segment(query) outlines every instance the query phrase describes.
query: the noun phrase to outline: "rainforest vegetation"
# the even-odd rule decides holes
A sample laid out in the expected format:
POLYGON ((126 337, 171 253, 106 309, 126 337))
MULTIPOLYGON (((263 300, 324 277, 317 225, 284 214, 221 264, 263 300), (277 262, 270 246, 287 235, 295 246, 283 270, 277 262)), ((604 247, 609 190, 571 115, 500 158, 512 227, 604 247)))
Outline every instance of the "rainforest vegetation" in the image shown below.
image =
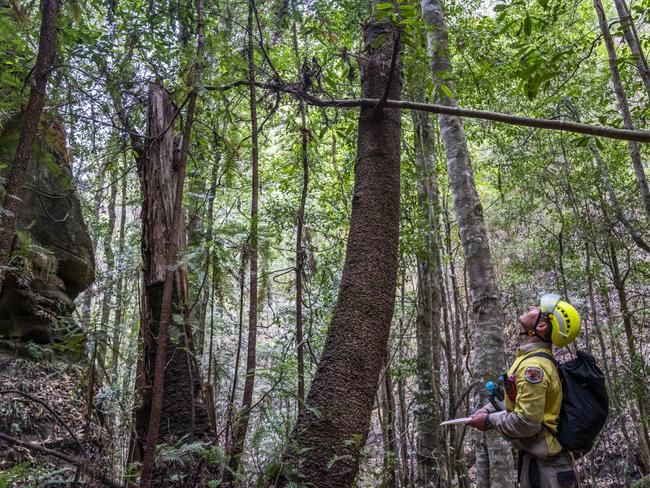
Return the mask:
POLYGON ((509 444, 493 433, 439 423, 468 415, 487 400, 486 386, 508 368, 520 339, 517 318, 549 291, 561 295, 580 312, 582 328, 575 344, 555 352, 560 361, 570 359, 578 349, 594 354, 604 374, 610 402, 608 421, 590 453, 575 461, 581 487, 650 486, 650 361, 650 190, 646 175, 650 150, 650 71, 645 57, 650 49, 649 0, 0 0, 0 486, 218 487, 254 486, 506 488, 516 486, 516 458, 509 444))

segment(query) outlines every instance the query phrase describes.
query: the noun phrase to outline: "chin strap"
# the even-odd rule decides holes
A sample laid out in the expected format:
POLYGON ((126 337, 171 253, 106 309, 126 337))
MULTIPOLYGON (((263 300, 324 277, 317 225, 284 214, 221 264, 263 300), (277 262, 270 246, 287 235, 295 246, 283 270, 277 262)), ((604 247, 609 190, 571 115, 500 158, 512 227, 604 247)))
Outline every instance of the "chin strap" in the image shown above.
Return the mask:
POLYGON ((518 336, 527 336, 531 337, 535 336, 544 342, 551 342, 552 326, 553 325, 549 325, 549 328, 547 332, 546 337, 544 337, 538 334, 536 328, 539 324, 544 314, 541 310, 540 310, 533 328, 520 332, 518 336))

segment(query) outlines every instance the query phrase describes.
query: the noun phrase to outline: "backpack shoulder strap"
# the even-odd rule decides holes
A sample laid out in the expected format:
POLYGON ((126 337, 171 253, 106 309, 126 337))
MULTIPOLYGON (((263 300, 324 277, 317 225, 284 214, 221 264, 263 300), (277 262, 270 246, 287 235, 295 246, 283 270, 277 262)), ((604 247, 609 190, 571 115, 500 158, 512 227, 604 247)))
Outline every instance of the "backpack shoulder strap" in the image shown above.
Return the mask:
POLYGON ((544 357, 548 359, 555 365, 558 370, 560 369, 560 365, 556 359, 553 355, 546 352, 541 351, 536 353, 535 353, 526 357, 525 359, 532 357, 544 357))
POLYGON ((536 353, 528 355, 523 358, 518 362, 516 368, 514 369, 518 369, 521 364, 526 360, 533 357, 543 357, 548 359, 553 362, 553 363, 559 371, 559 364, 553 355, 546 352, 541 351, 536 353))

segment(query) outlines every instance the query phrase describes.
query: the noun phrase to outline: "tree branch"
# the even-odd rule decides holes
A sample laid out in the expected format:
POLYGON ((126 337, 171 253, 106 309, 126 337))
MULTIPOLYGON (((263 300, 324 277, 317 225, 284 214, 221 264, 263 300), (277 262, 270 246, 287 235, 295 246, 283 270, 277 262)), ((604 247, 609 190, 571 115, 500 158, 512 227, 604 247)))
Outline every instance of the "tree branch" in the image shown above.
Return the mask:
MULTIPOLYGON (((430 104, 401 100, 389 100, 385 102, 384 108, 405 109, 477 119, 486 120, 513 125, 571 132, 607 138, 645 143, 650 142, 650 131, 631 130, 572 122, 571 121, 533 118, 489 111, 452 107, 436 104, 430 104)), ((357 99, 337 99, 325 100, 307 93, 292 85, 282 85, 260 82, 255 82, 256 86, 260 88, 288 94, 311 105, 321 107, 344 108, 375 107, 381 101, 378 99, 361 98, 357 99)), ((241 80, 222 86, 204 86, 207 91, 224 91, 249 84, 248 80, 241 80)))

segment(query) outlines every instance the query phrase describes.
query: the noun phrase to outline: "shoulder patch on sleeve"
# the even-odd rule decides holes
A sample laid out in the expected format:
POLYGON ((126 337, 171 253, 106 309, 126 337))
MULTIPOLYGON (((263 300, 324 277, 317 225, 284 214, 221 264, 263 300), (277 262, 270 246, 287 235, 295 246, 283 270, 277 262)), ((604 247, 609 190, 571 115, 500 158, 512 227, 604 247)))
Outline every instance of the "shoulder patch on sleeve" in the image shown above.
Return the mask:
POLYGON ((538 367, 527 367, 524 376, 527 382, 534 384, 541 382, 544 374, 542 369, 538 367))

